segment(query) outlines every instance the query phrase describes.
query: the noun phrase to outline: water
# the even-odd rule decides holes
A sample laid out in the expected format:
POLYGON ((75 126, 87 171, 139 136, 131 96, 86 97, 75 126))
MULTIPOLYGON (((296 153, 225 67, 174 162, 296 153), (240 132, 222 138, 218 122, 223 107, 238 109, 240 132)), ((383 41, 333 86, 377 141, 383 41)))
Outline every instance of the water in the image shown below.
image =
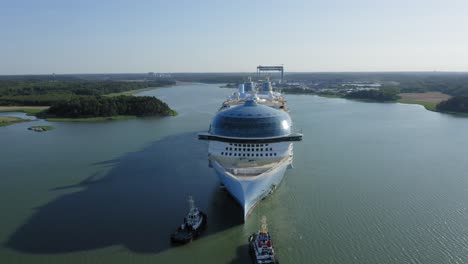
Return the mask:
POLYGON ((248 261, 247 237, 260 227, 260 220, 263 215, 267 217, 278 255, 282 263, 468 263, 467 204, 468 120, 428 111, 417 105, 366 103, 312 96, 287 95, 291 114, 297 128, 304 132, 304 141, 295 144, 294 169, 287 172, 283 182, 276 192, 257 206, 245 224, 241 223, 242 213, 231 198, 221 189, 214 173, 207 165, 207 143, 196 139, 196 133, 207 129, 210 121, 223 99, 234 90, 219 88, 215 85, 189 84, 176 87, 158 89, 141 94, 158 96, 181 114, 176 117, 139 119, 98 123, 50 123, 43 120, 34 121, 34 125, 52 124, 57 129, 43 133, 35 133, 27 130, 31 122, 20 123, 0 128, 0 263, 244 263, 248 261), (202 238, 186 246, 170 247, 169 234, 180 224, 187 209, 186 197, 194 195, 197 204, 208 213, 208 229, 202 238))

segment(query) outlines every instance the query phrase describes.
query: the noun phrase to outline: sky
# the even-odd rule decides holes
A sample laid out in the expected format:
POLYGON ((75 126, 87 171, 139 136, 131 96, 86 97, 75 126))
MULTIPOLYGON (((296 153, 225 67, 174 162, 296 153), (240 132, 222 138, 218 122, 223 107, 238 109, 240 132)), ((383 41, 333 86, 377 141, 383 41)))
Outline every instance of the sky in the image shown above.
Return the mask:
POLYGON ((284 64, 285 70, 290 72, 377 71, 468 71, 468 0, 447 0, 443 1, 425 0, 329 0, 325 1, 303 0, 264 1, 248 0, 225 1, 217 0, 168 0, 114 1, 98 0, 40 0, 0 0, 0 75, 19 74, 115 73, 167 72, 254 72, 257 65, 269 65, 284 64))

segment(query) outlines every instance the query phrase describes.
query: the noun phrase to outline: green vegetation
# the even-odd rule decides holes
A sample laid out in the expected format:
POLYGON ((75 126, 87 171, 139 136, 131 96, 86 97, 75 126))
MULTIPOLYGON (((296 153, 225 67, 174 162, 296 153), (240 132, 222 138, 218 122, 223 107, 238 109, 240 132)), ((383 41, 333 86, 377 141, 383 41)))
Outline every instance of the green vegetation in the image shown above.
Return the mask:
POLYGON ((84 80, 69 79, 65 80, 23 79, 16 79, 12 80, 0 80, 0 111, 20 111, 46 118, 56 121, 71 121, 71 119, 80 118, 76 121, 99 121, 106 120, 127 119, 131 116, 168 115, 177 115, 175 111, 169 108, 165 103, 154 97, 142 97, 124 96, 166 85, 175 84, 172 80, 167 79, 149 80, 138 81, 84 80), (50 109, 43 105, 51 105, 50 109))
POLYGON ((117 96, 113 97, 95 96, 76 96, 69 100, 56 102, 50 107, 46 114, 48 118, 54 117, 63 118, 79 118, 102 117, 108 117, 124 115, 125 116, 138 116, 161 115, 166 116, 175 114, 167 105, 167 104, 154 97, 149 97, 117 96))
POLYGON ((39 106, 50 105, 59 101, 67 101, 76 96, 96 96, 108 94, 113 94, 142 89, 146 89, 150 87, 162 87, 160 86, 175 84, 173 80, 160 79, 162 80, 138 81, 121 81, 99 80, 62 80, 58 81, 52 80, 0 80, 0 105, 18 105, 39 106))
POLYGON ((449 113, 459 113, 468 114, 468 96, 456 96, 449 99, 438 104, 436 108, 439 111, 449 113))
POLYGON ((22 112, 27 114, 28 115, 35 115, 49 108, 48 106, 41 106, 43 107, 37 106, 29 106, 31 107, 25 106, 0 106, 0 112, 22 112))
POLYGON ((399 90, 397 87, 382 87, 378 90, 362 90, 354 92, 351 92, 345 95, 345 98, 352 99, 367 100, 372 101, 383 102, 390 101, 394 101, 398 100, 398 96, 399 90))
POLYGON ((286 94, 315 94, 315 91, 311 89, 306 89, 299 87, 290 87, 292 88, 283 89, 282 92, 286 94))
POLYGON ((21 118, 13 117, 4 116, 0 116, 0 127, 10 125, 15 123, 27 121, 27 120, 21 118))
POLYGON ((414 92, 423 93, 421 92, 435 91, 454 96, 468 95, 468 73, 448 72, 392 72, 384 73, 374 72, 366 73, 287 73, 284 77, 288 80, 315 84, 320 88, 343 88, 341 84, 346 83, 359 82, 380 83, 386 86, 398 86, 401 92, 406 93, 414 92))
POLYGON ((116 93, 113 93, 107 94, 104 96, 120 96, 122 95, 129 96, 142 92, 151 90, 156 88, 158 87, 147 87, 149 88, 145 88, 133 90, 116 93))

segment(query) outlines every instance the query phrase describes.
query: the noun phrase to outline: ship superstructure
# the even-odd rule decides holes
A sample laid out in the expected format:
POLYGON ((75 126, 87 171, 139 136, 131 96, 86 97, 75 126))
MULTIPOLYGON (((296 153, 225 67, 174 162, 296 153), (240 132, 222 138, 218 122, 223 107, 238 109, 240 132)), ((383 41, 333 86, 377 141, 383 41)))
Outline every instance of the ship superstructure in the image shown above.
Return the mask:
POLYGON ((210 166, 214 168, 221 182, 242 207, 244 212, 244 221, 257 203, 275 190, 281 182, 287 168, 291 167, 293 156, 293 141, 302 141, 302 134, 293 132, 292 123, 285 100, 281 94, 273 91, 271 84, 268 80, 262 83, 258 88, 254 82, 250 81, 239 85, 239 90, 222 103, 221 107, 213 119, 208 132, 199 134, 199 140, 210 140, 208 152, 210 166))

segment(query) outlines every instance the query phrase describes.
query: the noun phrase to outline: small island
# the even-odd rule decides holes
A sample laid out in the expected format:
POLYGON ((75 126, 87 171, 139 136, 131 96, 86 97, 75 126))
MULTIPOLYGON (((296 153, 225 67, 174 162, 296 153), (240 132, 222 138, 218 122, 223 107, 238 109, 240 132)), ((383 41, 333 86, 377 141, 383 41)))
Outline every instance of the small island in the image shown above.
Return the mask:
POLYGON ((52 126, 33 126, 28 128, 28 130, 34 131, 37 132, 43 132, 52 130, 55 128, 52 126))

